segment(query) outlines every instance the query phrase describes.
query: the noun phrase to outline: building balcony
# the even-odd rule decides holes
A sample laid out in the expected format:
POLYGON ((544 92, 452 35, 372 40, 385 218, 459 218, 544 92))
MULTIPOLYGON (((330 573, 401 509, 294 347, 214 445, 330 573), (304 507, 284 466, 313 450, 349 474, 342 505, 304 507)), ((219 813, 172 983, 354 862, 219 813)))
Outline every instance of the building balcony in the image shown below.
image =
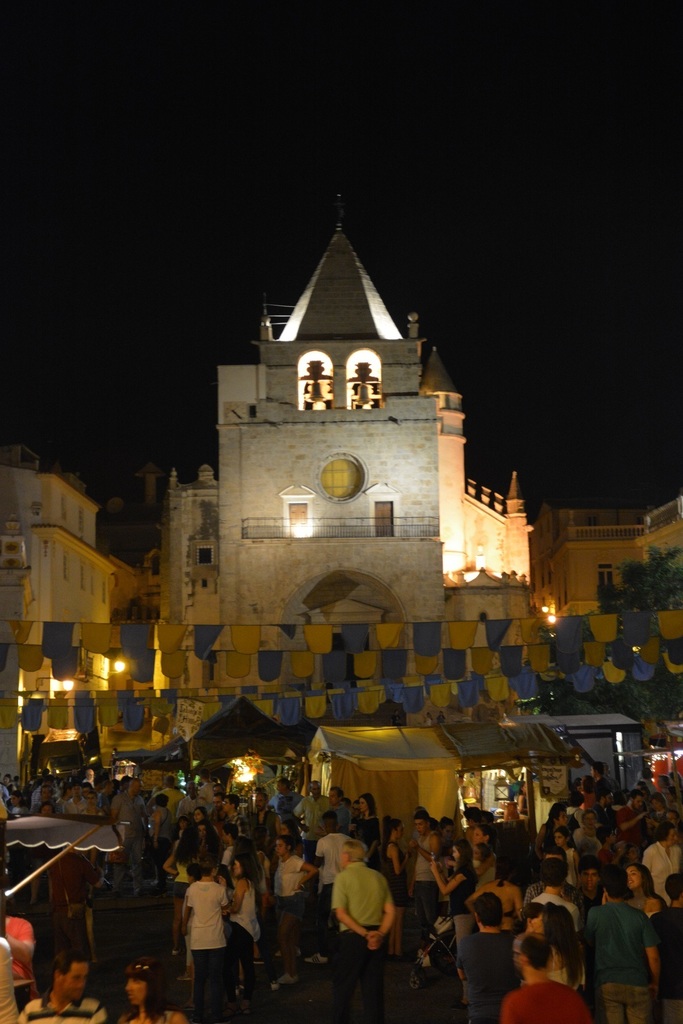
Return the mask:
POLYGON ((643 524, 629 524, 624 525, 578 526, 567 526, 565 533, 566 541, 600 541, 633 540, 644 535, 645 529, 643 524))
POLYGON ((242 539, 254 540, 271 539, 324 539, 393 538, 408 539, 439 538, 439 517, 396 517, 391 520, 358 517, 340 518, 309 519, 299 522, 276 518, 250 518, 242 520, 242 539))
POLYGON ((683 496, 679 495, 676 499, 664 505, 650 511, 645 518, 646 528, 647 532, 650 533, 679 521, 683 518, 683 496))

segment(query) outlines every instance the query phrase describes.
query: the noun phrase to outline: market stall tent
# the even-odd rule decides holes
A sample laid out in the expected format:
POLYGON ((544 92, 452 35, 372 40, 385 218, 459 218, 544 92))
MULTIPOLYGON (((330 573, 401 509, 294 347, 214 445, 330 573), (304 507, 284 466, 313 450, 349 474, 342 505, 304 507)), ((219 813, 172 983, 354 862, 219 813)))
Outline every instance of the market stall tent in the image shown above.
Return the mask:
POLYGON ((284 725, 264 712, 248 699, 241 696, 230 699, 223 708, 201 725, 189 742, 189 747, 194 765, 199 767, 223 764, 231 760, 253 753, 263 761, 270 763, 298 762, 305 758, 317 727, 304 717, 295 725, 284 725))
POLYGON ((444 815, 455 818, 458 799, 458 773, 512 767, 531 767, 534 771, 544 764, 576 764, 579 754, 551 729, 526 718, 518 722, 502 723, 463 723, 411 728, 389 727, 319 727, 311 741, 308 760, 318 767, 326 784, 341 786, 345 794, 353 798, 364 792, 371 792, 375 798, 380 818, 386 814, 400 818, 408 830, 412 828, 412 816, 416 806, 422 805, 437 819, 444 815))

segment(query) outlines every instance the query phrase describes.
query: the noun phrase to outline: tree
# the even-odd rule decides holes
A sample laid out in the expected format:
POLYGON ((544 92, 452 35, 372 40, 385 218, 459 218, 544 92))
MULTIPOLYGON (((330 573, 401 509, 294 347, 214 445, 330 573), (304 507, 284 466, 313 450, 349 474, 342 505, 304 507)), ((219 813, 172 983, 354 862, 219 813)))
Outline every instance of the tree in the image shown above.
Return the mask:
MULTIPOLYGON (((611 684, 601 677, 590 692, 581 694, 575 692, 573 685, 562 679, 538 676, 539 695, 531 700, 518 702, 523 709, 556 717, 570 715, 619 713, 638 721, 659 721, 683 718, 683 676, 671 673, 660 657, 651 680, 644 682, 635 680, 629 672, 621 683, 611 684)), ((657 635, 656 611, 683 608, 683 548, 673 548, 662 550, 652 546, 645 561, 624 561, 618 568, 621 582, 598 588, 599 612, 620 614, 626 611, 652 611, 652 635, 657 635)), ((586 616, 585 639, 590 639, 590 616, 586 616)), ((549 630, 546 640, 552 643, 554 637, 549 630)))

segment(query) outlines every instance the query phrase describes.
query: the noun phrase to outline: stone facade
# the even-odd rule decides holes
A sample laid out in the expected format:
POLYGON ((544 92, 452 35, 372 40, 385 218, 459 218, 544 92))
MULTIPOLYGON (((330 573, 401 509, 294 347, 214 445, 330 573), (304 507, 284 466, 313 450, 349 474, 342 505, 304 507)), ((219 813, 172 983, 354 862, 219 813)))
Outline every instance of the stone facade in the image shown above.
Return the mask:
POLYGON ((405 338, 398 330, 340 228, 277 341, 268 316, 263 317, 258 341, 259 363, 254 366, 223 366, 218 369, 219 479, 204 465, 196 481, 182 485, 172 473, 165 514, 162 577, 162 616, 176 622, 268 625, 325 622, 427 622, 444 619, 455 606, 452 594, 462 589, 464 605, 481 613, 481 586, 465 594, 469 581, 487 569, 489 607, 496 613, 526 615, 528 559, 525 507, 514 478, 507 510, 504 499, 465 480, 462 402, 435 349, 424 367, 417 314, 409 314, 405 338))

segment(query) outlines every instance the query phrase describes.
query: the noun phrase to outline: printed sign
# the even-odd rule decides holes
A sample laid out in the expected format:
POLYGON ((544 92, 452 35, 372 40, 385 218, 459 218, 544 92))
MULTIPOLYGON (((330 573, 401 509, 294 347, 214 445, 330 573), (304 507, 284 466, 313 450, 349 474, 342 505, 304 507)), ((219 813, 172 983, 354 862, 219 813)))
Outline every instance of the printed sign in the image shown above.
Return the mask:
POLYGON ((177 734, 187 741, 191 738, 201 725, 203 718, 203 703, 195 700, 184 698, 180 698, 177 703, 176 718, 176 728, 177 734))

